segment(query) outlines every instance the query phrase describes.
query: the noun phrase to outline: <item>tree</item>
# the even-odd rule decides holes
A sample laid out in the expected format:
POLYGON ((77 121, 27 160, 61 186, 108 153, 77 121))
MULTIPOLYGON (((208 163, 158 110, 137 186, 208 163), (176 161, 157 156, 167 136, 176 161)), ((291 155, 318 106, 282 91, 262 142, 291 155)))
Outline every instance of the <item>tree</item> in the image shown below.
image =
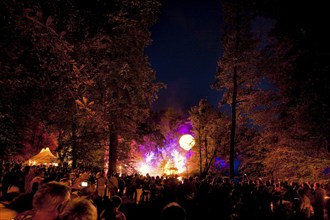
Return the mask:
POLYGON ((199 105, 191 108, 190 113, 189 120, 192 125, 192 131, 195 137, 197 145, 194 149, 198 148, 199 162, 199 171, 201 177, 205 177, 211 168, 213 168, 214 161, 216 157, 219 157, 224 150, 220 148, 226 143, 226 131, 228 123, 228 120, 220 113, 218 109, 211 106, 207 101, 207 99, 203 99, 199 101, 199 105))
POLYGON ((230 142, 229 175, 232 180, 234 177, 234 162, 236 155, 235 148, 237 144, 236 135, 237 126, 245 126, 248 122, 248 111, 254 107, 252 100, 253 95, 259 91, 258 84, 260 80, 256 67, 259 53, 258 47, 260 42, 253 36, 251 29, 251 23, 252 17, 250 13, 241 7, 240 1, 224 1, 224 20, 225 22, 224 33, 222 37, 222 41, 224 48, 224 52, 222 57, 218 63, 218 70, 215 77, 216 79, 213 88, 224 92, 220 105, 226 104, 230 106, 231 111, 230 115, 231 119, 230 138, 230 142), (236 123, 240 120, 240 124, 236 123))
POLYGON ((326 151, 328 147, 328 137, 329 115, 325 113, 328 105, 327 95, 329 90, 327 72, 327 66, 324 61, 328 58, 329 47, 328 36, 322 32, 322 20, 326 20, 327 14, 319 12, 314 16, 307 20, 305 14, 313 10, 322 10, 322 4, 300 4, 300 10, 296 11, 294 2, 270 1, 254 4, 253 10, 260 15, 275 19, 276 24, 270 34, 268 45, 262 52, 262 61, 258 67, 268 82, 267 96, 259 96, 258 100, 260 107, 252 116, 253 122, 261 128, 256 146, 262 151, 265 157, 261 160, 250 160, 250 162, 257 161, 264 166, 263 175, 271 175, 274 168, 270 169, 269 161, 278 161, 276 169, 281 171, 281 175, 290 176, 290 170, 300 170, 300 178, 311 178, 305 173, 319 173, 313 178, 321 178, 323 170, 327 167, 329 155, 326 151), (280 152, 287 152, 291 159, 282 156, 280 152), (279 13, 277 9, 282 8, 284 3, 286 8, 279 13), (303 151, 306 155, 300 160, 303 151), (308 166, 302 161, 308 161, 308 166), (319 163, 319 161, 323 161, 323 166, 319 163))
POLYGON ((63 82, 68 82, 70 78, 71 68, 72 61, 69 54, 73 47, 58 34, 54 26, 53 19, 46 13, 44 13, 45 8, 26 2, 19 1, 15 2, 11 1, 3 1, 1 7, 5 15, 2 20, 1 40, 3 51, 1 58, 2 67, 1 72, 2 79, 1 81, 3 104, 1 107, 3 123, 5 127, 3 135, 7 141, 3 143, 9 147, 13 144, 23 146, 23 135, 31 124, 42 124, 46 126, 46 132, 51 121, 54 116, 54 109, 58 100, 67 96, 67 91, 62 89, 63 82), (15 139, 12 138, 10 133, 4 133, 12 129, 16 130, 17 134, 15 139))
POLYGON ((159 5, 157 1, 152 0, 148 1, 133 1, 97 2, 93 7, 83 8, 83 13, 87 14, 85 34, 82 40, 77 46, 80 52, 77 56, 77 60, 85 64, 84 71, 88 72, 94 83, 87 89, 89 98, 95 102, 93 109, 100 123, 108 134, 108 140, 106 144, 110 146, 109 153, 109 172, 116 172, 117 168, 118 144, 118 135, 127 140, 133 140, 137 125, 141 122, 148 116, 151 104, 156 98, 156 94, 161 85, 155 82, 155 73, 150 66, 147 58, 144 54, 144 48, 150 44, 150 39, 149 26, 155 22, 159 5), (92 58, 87 60, 85 54, 92 58), (97 13, 97 18, 93 17, 97 13), (94 21, 98 24, 96 27, 94 21))
POLYGON ((4 50, 1 58, 2 70, 1 93, 4 101, 1 105, 2 122, 1 126, 5 128, 1 138, 5 144, 13 146, 21 141, 22 137, 14 137, 13 133, 28 124, 28 120, 40 121, 50 130, 58 134, 60 149, 64 150, 61 154, 62 159, 71 150, 74 167, 82 149, 77 147, 80 141, 84 140, 91 129, 95 129, 98 138, 98 142, 104 146, 110 145, 111 172, 116 171, 117 149, 118 134, 130 140, 134 136, 136 125, 148 115, 151 104, 157 97, 156 92, 163 86, 155 82, 155 74, 144 54, 144 48, 151 43, 148 27, 155 22, 159 5, 158 1, 102 1, 83 3, 78 1, 34 2, 25 2, 21 1, 13 2, 8 0, 2 2, 2 9, 5 15, 2 19, 1 45, 4 50), (87 108, 80 109, 76 101, 85 98, 95 103, 87 112, 87 108), (103 137, 107 133, 107 142, 103 137))

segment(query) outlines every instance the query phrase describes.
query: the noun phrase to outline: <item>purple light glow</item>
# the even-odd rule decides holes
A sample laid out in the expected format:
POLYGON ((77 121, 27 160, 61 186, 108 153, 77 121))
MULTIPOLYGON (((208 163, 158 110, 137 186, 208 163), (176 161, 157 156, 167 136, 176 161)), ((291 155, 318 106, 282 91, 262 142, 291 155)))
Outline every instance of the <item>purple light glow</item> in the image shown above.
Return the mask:
POLYGON ((178 132, 180 135, 187 134, 191 134, 192 127, 191 123, 190 123, 186 122, 188 123, 183 124, 179 127, 178 132))
POLYGON ((175 137, 173 140, 164 147, 155 149, 150 147, 146 145, 140 145, 139 150, 140 148, 141 155, 140 159, 137 161, 136 165, 137 169, 140 173, 144 175, 148 173, 152 176, 160 176, 166 174, 166 175, 175 174, 180 174, 185 172, 187 159, 191 157, 192 153, 182 150, 178 143, 178 141, 175 137))

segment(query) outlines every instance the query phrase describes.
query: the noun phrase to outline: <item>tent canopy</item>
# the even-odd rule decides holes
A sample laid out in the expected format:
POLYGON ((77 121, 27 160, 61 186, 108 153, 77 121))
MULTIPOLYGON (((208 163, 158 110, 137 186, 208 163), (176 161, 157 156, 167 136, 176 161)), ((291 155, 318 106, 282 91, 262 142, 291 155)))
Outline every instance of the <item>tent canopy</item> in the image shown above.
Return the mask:
POLYGON ((43 148, 38 154, 30 158, 29 161, 30 164, 44 164, 57 163, 58 161, 57 157, 51 153, 50 149, 47 147, 48 148, 43 148))

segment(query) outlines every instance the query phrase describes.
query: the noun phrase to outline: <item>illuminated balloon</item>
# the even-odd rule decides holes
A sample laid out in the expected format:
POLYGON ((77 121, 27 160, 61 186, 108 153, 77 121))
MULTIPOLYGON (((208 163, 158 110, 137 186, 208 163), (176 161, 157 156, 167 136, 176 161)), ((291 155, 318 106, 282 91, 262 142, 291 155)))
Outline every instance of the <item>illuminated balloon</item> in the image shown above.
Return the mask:
POLYGON ((181 136, 180 140, 179 141, 180 146, 187 151, 191 149, 195 144, 195 139, 193 138, 194 137, 188 134, 185 135, 181 136))

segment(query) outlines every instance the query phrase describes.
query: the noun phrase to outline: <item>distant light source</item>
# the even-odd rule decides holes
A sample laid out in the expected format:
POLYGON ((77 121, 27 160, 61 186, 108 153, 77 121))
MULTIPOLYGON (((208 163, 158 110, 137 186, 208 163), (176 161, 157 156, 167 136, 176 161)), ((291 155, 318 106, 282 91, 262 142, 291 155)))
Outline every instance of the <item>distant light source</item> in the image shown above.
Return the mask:
POLYGON ((189 151, 195 144, 195 139, 193 138, 194 137, 188 134, 185 135, 181 136, 180 140, 179 141, 180 146, 187 151, 189 151))

